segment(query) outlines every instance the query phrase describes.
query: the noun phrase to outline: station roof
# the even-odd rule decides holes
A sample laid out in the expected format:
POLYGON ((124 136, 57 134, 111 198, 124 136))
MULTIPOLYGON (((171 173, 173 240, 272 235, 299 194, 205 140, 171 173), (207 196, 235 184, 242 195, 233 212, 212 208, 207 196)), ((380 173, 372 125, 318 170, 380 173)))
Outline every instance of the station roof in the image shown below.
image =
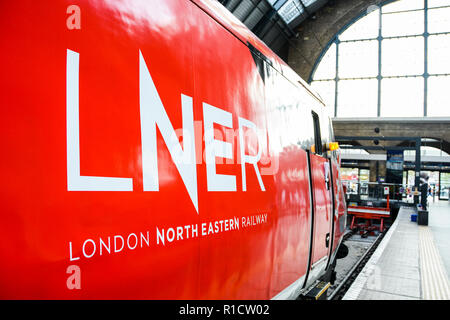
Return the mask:
POLYGON ((276 53, 282 58, 285 58, 283 51, 290 39, 296 36, 295 30, 301 23, 309 17, 313 16, 314 12, 321 8, 329 0, 217 0, 223 5, 276 53))
MULTIPOLYGON (((417 137, 421 137, 424 142, 422 144, 440 149, 449 154, 450 154, 450 132, 448 129, 450 125, 450 118, 442 117, 422 117, 418 118, 333 118, 333 123, 334 131, 336 136, 349 136, 350 133, 355 138, 351 141, 339 141, 342 143, 346 143, 364 148, 364 146, 374 146, 373 140, 366 141, 358 140, 357 136, 373 136, 375 141, 377 137, 404 137, 406 140, 392 141, 380 141, 380 145, 388 147, 393 146, 408 146, 409 142, 405 138, 417 137), (375 132, 375 128, 378 128, 377 132, 375 132)), ((369 151, 369 153, 380 153, 373 151, 369 151)))

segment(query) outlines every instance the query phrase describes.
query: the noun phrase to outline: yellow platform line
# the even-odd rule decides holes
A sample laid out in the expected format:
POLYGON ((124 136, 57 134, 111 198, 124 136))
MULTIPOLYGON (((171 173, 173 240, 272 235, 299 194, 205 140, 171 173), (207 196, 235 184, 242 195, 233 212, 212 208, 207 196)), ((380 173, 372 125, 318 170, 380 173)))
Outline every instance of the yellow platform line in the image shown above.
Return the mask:
POLYGON ((440 255, 434 243, 433 236, 429 227, 425 226, 419 226, 419 245, 421 273, 422 295, 422 299, 427 300, 450 300, 450 287, 449 280, 440 255))

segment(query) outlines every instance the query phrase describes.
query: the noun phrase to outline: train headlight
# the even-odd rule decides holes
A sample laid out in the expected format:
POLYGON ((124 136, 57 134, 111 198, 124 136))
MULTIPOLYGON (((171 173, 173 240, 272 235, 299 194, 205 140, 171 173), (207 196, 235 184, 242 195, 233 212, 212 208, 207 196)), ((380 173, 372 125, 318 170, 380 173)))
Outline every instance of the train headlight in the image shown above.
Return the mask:
POLYGON ((337 142, 330 142, 328 145, 328 151, 334 151, 339 149, 339 143, 337 142))

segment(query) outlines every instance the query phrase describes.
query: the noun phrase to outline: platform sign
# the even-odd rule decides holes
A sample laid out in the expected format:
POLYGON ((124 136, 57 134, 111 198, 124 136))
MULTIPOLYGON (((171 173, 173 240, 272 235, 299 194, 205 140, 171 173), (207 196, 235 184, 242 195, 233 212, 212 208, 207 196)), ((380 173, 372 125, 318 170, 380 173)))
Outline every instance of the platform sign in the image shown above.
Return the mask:
POLYGON ((387 152, 386 171, 386 182, 391 183, 396 183, 400 184, 402 183, 403 175, 403 162, 404 160, 403 151, 393 150, 388 150, 387 152))

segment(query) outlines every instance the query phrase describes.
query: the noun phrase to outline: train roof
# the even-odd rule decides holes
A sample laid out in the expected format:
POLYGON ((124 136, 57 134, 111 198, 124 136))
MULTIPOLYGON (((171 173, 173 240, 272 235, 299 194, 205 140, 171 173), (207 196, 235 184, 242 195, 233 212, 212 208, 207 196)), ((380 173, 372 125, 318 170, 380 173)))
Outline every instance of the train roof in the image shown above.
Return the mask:
POLYGON ((217 1, 209 0, 189 0, 198 6, 236 37, 245 44, 249 43, 262 53, 272 64, 272 66, 293 83, 301 85, 313 95, 319 102, 325 106, 325 104, 318 93, 313 90, 306 81, 305 81, 273 51, 238 19, 217 1))

